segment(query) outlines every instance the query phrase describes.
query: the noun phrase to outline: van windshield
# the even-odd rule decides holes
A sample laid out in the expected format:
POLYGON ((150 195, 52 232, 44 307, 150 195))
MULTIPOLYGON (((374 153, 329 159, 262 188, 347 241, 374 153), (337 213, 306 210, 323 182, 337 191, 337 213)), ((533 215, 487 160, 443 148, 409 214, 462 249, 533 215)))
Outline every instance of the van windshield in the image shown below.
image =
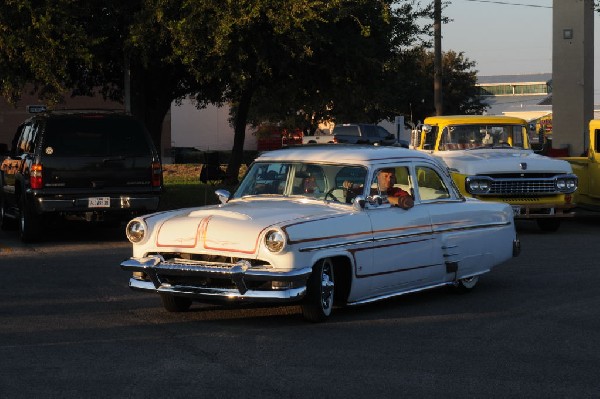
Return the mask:
POLYGON ((125 157, 147 156, 150 152, 150 143, 144 127, 137 121, 129 118, 117 118, 91 117, 89 118, 77 118, 51 119, 47 121, 44 142, 42 151, 47 154, 53 154, 54 156, 81 157, 93 156, 104 157, 127 156, 125 157))

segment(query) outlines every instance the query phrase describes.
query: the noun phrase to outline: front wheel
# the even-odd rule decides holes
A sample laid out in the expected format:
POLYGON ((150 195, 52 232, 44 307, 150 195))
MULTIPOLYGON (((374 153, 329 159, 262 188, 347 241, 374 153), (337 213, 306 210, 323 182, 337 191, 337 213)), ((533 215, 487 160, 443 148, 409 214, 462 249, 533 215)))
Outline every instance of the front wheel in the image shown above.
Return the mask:
POLYGON ((313 268, 313 270, 307 282, 307 291, 306 296, 301 306, 303 315, 306 320, 313 322, 321 322, 327 319, 332 312, 334 300, 334 269, 332 260, 327 258, 318 262, 313 268))
POLYGON ((160 295, 163 306, 168 312, 182 312, 186 311, 190 308, 192 303, 191 299, 185 297, 181 297, 175 296, 168 294, 161 294, 160 295))

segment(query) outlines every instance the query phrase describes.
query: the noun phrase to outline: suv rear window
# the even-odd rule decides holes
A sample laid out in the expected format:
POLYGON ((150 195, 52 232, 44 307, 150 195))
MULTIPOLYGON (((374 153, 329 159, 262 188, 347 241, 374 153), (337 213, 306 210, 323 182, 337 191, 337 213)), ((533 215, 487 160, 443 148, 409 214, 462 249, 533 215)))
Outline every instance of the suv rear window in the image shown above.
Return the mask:
POLYGON ((80 156, 147 156, 150 152, 150 147, 146 133, 141 124, 134 119, 120 118, 90 117, 86 118, 52 119, 47 121, 43 148, 51 147, 54 156, 80 156))
POLYGON ((358 126, 335 126, 333 132, 333 134, 353 136, 359 136, 359 130, 358 126))

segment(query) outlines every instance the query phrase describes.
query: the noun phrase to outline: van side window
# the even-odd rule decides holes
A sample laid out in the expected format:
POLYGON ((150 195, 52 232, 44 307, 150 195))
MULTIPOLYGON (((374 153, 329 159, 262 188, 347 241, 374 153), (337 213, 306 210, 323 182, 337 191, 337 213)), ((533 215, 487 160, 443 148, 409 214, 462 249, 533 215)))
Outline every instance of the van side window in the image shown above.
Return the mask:
POLYGON ((428 149, 433 150, 435 146, 438 129, 438 126, 432 126, 431 130, 430 131, 426 133, 424 143, 424 148, 428 149))

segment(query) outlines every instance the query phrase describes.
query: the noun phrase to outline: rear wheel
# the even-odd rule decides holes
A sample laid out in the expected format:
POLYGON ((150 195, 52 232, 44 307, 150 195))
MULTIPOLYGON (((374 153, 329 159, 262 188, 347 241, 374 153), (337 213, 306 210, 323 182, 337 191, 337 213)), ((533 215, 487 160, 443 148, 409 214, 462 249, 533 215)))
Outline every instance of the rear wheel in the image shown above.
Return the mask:
POLYGON ((41 236, 42 224, 42 220, 40 216, 34 213, 27 203, 23 194, 20 199, 19 220, 18 226, 19 228, 19 233, 22 241, 27 242, 33 242, 39 240, 41 236))
POLYGON ((455 283, 454 287, 457 292, 461 293, 465 293, 470 291, 474 289, 477 284, 479 280, 479 276, 473 276, 461 279, 460 279, 455 283))
MULTIPOLYGON (((9 218, 7 215, 6 206, 7 206, 5 201, 4 196, 1 192, 0 194, 0 229, 3 230, 14 230, 16 227, 16 223, 15 219, 9 218)), ((1 187, 1 183, 0 181, 0 185, 1 187)))
POLYGON ((305 319, 312 322, 320 322, 326 320, 332 312, 334 300, 334 269, 332 260, 327 258, 318 262, 313 268, 312 273, 307 282, 307 291, 306 296, 302 304, 302 311, 305 319))
POLYGON ((192 303, 191 299, 184 297, 175 296, 168 294, 161 294, 160 295, 163 306, 167 311, 172 312, 181 312, 186 311, 190 308, 192 303))
POLYGON ((537 219, 537 222, 538 226, 542 231, 547 232, 555 232, 559 229, 561 220, 557 219, 537 219))

